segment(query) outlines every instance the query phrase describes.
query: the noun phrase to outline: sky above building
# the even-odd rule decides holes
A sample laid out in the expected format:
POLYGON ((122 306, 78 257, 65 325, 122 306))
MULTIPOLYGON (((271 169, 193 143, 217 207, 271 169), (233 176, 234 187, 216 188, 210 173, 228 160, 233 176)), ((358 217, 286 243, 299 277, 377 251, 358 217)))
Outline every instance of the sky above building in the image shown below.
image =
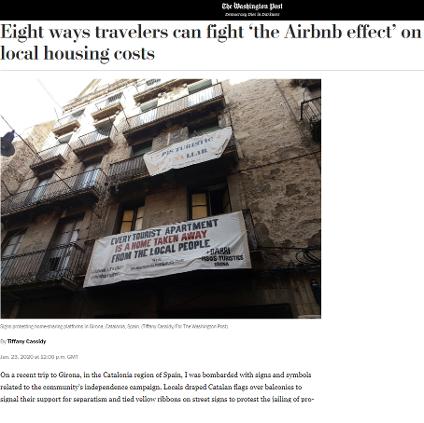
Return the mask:
MULTIPOLYGON (((18 73, 14 75, 4 76, 0 79, 0 113, 10 124, 17 131, 22 133, 25 129, 34 125, 56 119, 61 113, 61 108, 70 100, 76 97, 85 87, 89 83, 91 79, 86 77, 79 77, 79 73, 74 73, 75 77, 70 77, 66 74, 58 72, 56 73, 46 73, 38 77, 31 77, 27 76, 23 73, 18 73)), ((3 120, 0 118, 0 132, 2 136, 10 130, 3 120)))
MULTIPOLYGON (((72 99, 78 96, 97 75, 90 77, 85 74, 77 72, 70 73, 64 72, 47 72, 37 75, 15 72, 11 72, 0 78, 0 113, 18 133, 23 133, 27 129, 37 124, 54 120, 61 115, 62 107, 72 99)), ((103 77, 99 80, 99 84, 106 84, 116 81, 116 76, 103 77)), ((0 121, 0 136, 11 130, 1 118, 0 121)), ((230 84, 237 84, 246 80, 245 78, 236 79, 230 79, 230 84)))

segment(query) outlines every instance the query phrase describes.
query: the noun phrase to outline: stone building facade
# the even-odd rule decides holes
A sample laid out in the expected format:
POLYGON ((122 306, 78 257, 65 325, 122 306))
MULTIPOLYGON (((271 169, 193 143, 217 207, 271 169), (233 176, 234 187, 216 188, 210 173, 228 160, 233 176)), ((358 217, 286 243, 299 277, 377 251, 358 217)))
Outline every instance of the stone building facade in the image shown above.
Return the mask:
POLYGON ((243 81, 199 79, 135 79, 103 84, 95 79, 79 96, 64 107, 63 117, 58 120, 15 191, 2 202, 2 316, 24 318, 70 317, 93 318, 210 318, 315 317, 320 315, 320 283, 321 219, 320 212, 321 126, 321 88, 319 80, 249 80, 243 81), (83 283, 95 241, 111 235, 241 211, 246 225, 252 269, 202 270, 84 288, 83 283), (144 154, 229 127, 233 135, 219 158, 150 176, 144 161, 144 154))
POLYGON ((29 165, 33 161, 49 134, 53 126, 54 122, 45 122, 26 129, 23 133, 15 136, 13 143, 15 150, 15 154, 11 156, 1 156, 1 201, 17 191, 22 183, 28 175, 30 169, 29 165))

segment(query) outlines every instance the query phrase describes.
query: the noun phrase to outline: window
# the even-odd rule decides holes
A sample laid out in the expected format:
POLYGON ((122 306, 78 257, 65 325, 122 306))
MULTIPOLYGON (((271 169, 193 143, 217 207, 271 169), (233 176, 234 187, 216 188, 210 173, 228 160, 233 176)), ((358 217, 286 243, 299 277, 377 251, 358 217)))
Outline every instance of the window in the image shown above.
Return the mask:
POLYGON ((71 117, 75 119, 77 119, 83 115, 85 109, 83 109, 78 111, 77 111, 73 113, 72 113, 71 117))
POLYGON ((157 108, 158 102, 157 98, 152 100, 150 100, 141 104, 140 105, 140 111, 143 113, 147 112, 156 108, 157 108))
POLYGON ((139 144, 135 145, 132 148, 132 153, 131 151, 132 157, 136 157, 143 156, 147 153, 151 151, 152 147, 152 140, 139 144))
POLYGON ((231 212, 231 206, 228 188, 226 182, 217 184, 192 190, 189 196, 189 213, 190 219, 197 219, 231 212))
POLYGON ((81 110, 77 111, 70 114, 68 114, 60 118, 59 120, 62 124, 67 123, 76 120, 78 120, 84 113, 85 108, 81 110))
POLYGON ((11 233, 7 236, 3 245, 2 252, 2 257, 6 257, 14 255, 18 253, 23 237, 25 230, 18 230, 20 231, 15 231, 11 233))
POLYGON ((40 279, 53 279, 59 277, 67 271, 75 263, 72 259, 75 249, 74 243, 79 240, 79 232, 82 221, 82 216, 79 217, 63 219, 59 221, 43 260, 39 274, 40 279))
POLYGON ((114 124, 109 121, 106 121, 99 124, 96 126, 97 130, 97 133, 101 136, 107 137, 110 136, 112 129, 113 125, 114 124))
POLYGON ((147 80, 146 83, 147 86, 150 86, 160 82, 162 80, 160 79, 149 79, 151 80, 147 80))
POLYGON ((85 167, 84 172, 79 174, 75 180, 74 189, 81 189, 90 188, 95 186, 100 171, 99 166, 100 168, 100 163, 93 163, 85 167))
POLYGON ((321 306, 321 283, 315 279, 311 281, 311 288, 315 299, 317 304, 320 306, 321 306))
POLYGON ((202 192, 198 193, 192 193, 191 196, 191 217, 192 219, 196 219, 206 217, 208 216, 208 196, 206 192, 202 192))
POLYGON ((105 102, 105 106, 111 105, 112 104, 118 101, 122 97, 123 93, 121 92, 116 94, 115 94, 107 98, 105 102))
POLYGON ((209 119, 198 122, 193 123, 188 126, 189 134, 191 136, 197 136, 206 134, 217 130, 220 129, 217 115, 212 118, 209 118, 209 119))
POLYGON ((71 139, 73 135, 73 133, 59 137, 58 138, 58 142, 61 144, 65 144, 69 143, 69 142, 71 139))
POLYGON ((138 206, 132 207, 124 208, 120 224, 120 228, 119 232, 122 233, 131 231, 136 230, 141 230, 143 226, 144 206, 138 206))
POLYGON ((212 80, 208 79, 204 80, 202 80, 189 85, 188 88, 189 94, 191 94, 202 90, 211 86, 212 86, 212 80))
POLYGON ((50 244, 50 248, 69 244, 69 243, 77 241, 79 237, 79 228, 82 218, 81 217, 77 218, 65 219, 59 222, 54 235, 50 244))
POLYGON ((52 181, 52 177, 41 180, 39 180, 36 185, 33 189, 29 191, 27 199, 28 204, 29 203, 34 203, 40 200, 41 200, 47 189, 48 183, 52 181))
POLYGON ((12 257, 19 252, 20 247, 25 231, 25 229, 22 230, 14 231, 7 235, 3 244, 2 248, 1 257, 2 257, 1 264, 1 268, 2 280, 8 277, 12 277, 15 272, 20 272, 16 265, 18 262, 12 257))

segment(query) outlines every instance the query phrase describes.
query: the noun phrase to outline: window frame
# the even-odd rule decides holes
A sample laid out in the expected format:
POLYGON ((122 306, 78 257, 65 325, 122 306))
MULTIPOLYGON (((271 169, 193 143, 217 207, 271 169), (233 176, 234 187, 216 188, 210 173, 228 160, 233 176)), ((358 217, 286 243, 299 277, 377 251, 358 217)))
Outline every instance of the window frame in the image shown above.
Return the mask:
POLYGON ((21 228, 23 229, 18 229, 10 231, 7 233, 2 243, 1 244, 1 256, 2 260, 4 258, 13 256, 19 253, 20 246, 22 242, 22 240, 26 232, 27 228, 21 228), (12 244, 16 246, 15 247, 13 253, 8 255, 4 255, 4 251, 10 246, 9 243, 12 238, 16 236, 16 235, 20 235, 18 243, 12 244))
POLYGON ((148 100, 139 104, 139 109, 141 113, 146 113, 151 111, 157 108, 158 106, 158 99, 157 97, 150 100, 148 100))
POLYGON ((218 114, 192 122, 187 125, 189 137, 193 137, 203 135, 222 129, 220 125, 220 120, 218 114))
POLYGON ((148 140, 144 140, 144 141, 133 145, 131 148, 131 157, 142 157, 146 154, 152 151, 153 145, 153 139, 149 139, 148 140), (142 154, 137 153, 133 150, 137 149, 141 150, 144 149, 148 149, 146 148, 150 148, 149 150, 142 154))
POLYGON ((26 203, 30 204, 35 203, 41 200, 47 189, 49 184, 55 182, 54 179, 54 175, 50 175, 41 179, 37 177, 33 186, 28 192, 28 194, 25 199, 26 203))
MULTIPOLYGON (((227 181, 225 179, 224 181, 220 180, 206 185, 202 185, 198 187, 189 188, 188 193, 187 199, 188 205, 188 216, 189 220, 194 220, 201 219, 221 214, 231 213, 232 209, 231 198, 227 181), (193 218, 193 199, 192 196, 195 194, 206 194, 207 216, 203 217, 193 218), (225 205, 230 209, 226 213, 224 210, 224 202, 222 198, 222 212, 213 215, 212 211, 211 192, 223 191, 223 196, 227 193, 228 200, 225 205), (212 189, 213 187, 222 185, 222 188, 212 189)), ((205 206, 201 205, 199 206, 194 206, 195 207, 205 206)))
POLYGON ((62 135, 63 136, 57 137, 58 145, 69 144, 74 134, 73 132, 62 135))
POLYGON ((212 79, 203 79, 203 80, 192 83, 187 86, 188 92, 189 95, 203 90, 212 87, 214 84, 212 79))
POLYGON ((135 204, 125 204, 121 206, 118 214, 118 218, 116 222, 115 230, 115 234, 125 233, 137 230, 143 230, 145 211, 145 207, 144 203, 139 203, 135 204), (123 218, 126 211, 132 211, 131 230, 123 232, 122 227, 123 223, 131 222, 129 220, 124 222, 123 218), (136 222, 141 219, 141 228, 136 229, 136 222), (139 209, 143 209, 143 213, 142 217, 138 218, 138 213, 139 209))

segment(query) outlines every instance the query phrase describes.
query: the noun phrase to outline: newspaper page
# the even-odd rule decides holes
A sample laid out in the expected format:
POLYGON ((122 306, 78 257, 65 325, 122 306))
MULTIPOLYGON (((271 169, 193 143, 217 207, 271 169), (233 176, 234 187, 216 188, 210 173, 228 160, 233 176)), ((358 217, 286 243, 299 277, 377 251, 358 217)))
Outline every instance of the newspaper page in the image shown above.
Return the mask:
POLYGON ((126 421, 243 422, 271 421, 322 422, 393 421, 422 422, 422 280, 418 267, 422 256, 423 223, 422 118, 423 111, 424 25, 416 6, 409 2, 395 6, 359 3, 326 9, 324 3, 287 2, 209 2, 201 5, 159 4, 128 6, 97 4, 95 14, 75 4, 46 6, 3 14, 0 24, 1 236, 0 404, 2 420, 46 422, 98 420, 104 422, 126 421))

